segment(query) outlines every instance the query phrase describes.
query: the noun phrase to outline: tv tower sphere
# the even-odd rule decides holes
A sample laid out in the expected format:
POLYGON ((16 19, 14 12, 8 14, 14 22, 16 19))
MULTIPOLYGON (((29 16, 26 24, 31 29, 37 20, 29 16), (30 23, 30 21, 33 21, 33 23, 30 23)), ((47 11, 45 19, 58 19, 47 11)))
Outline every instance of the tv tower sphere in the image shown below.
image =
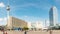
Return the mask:
POLYGON ((10 11, 10 6, 8 5, 6 9, 8 10, 6 11, 10 11))

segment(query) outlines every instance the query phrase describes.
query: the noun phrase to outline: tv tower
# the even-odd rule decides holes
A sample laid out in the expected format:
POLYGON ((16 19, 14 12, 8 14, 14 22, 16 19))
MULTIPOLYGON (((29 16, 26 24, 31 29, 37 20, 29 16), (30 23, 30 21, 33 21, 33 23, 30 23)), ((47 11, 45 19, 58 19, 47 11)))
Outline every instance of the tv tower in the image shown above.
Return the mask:
POLYGON ((8 3, 6 8, 7 12, 7 28, 11 27, 10 26, 9 15, 10 17, 10 9, 9 0, 8 1, 8 3))

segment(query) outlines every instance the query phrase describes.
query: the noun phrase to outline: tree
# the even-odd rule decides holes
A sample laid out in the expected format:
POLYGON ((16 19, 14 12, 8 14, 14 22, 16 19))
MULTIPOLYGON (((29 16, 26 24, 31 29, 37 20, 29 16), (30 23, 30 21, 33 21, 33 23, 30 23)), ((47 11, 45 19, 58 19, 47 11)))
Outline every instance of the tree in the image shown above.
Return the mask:
POLYGON ((23 30, 28 30, 30 28, 26 27, 23 27, 23 30))

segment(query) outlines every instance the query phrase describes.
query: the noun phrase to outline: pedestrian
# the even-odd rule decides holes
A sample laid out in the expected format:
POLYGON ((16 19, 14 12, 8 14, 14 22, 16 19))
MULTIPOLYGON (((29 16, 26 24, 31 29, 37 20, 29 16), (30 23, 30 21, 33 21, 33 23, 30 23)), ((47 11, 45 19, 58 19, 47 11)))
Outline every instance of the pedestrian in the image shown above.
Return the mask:
POLYGON ((5 31, 1 31, 4 33, 2 34, 5 34, 5 31))
POLYGON ((52 30, 50 30, 50 34, 52 34, 52 30))
POLYGON ((7 33, 8 32, 4 33, 7 34, 7 33))
POLYGON ((24 34, 27 34, 27 31, 25 31, 24 34))

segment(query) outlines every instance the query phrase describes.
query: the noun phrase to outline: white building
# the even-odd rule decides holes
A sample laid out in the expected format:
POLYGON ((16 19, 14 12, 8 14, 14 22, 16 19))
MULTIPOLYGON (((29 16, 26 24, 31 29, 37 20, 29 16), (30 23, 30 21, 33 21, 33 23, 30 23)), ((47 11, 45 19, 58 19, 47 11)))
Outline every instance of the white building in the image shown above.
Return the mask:
POLYGON ((51 8, 49 12, 49 14, 50 26, 56 26, 57 23, 58 25, 58 13, 56 12, 58 12, 56 7, 55 6, 51 7, 51 8))
POLYGON ((37 21, 33 23, 31 22, 28 23, 28 28, 30 29, 34 29, 38 30, 39 29, 43 29, 43 24, 42 23, 44 22, 40 21, 37 21))

